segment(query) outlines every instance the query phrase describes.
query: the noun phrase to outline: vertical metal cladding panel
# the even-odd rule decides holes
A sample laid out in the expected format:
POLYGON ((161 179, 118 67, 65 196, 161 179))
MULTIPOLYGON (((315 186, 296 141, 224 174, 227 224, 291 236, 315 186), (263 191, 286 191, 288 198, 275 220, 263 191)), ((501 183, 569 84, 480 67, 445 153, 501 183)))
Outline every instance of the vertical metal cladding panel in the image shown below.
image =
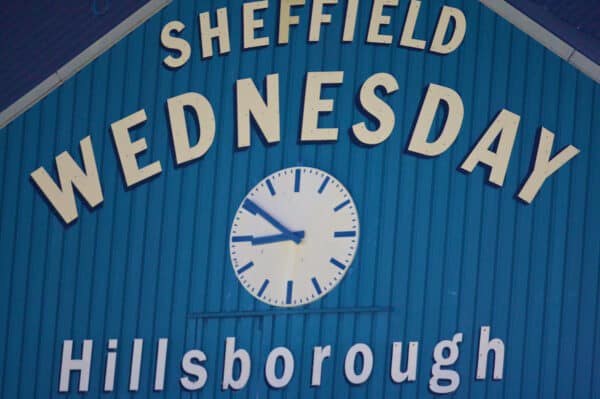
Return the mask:
MULTIPOLYGON (((261 49, 241 51, 241 5, 215 0, 208 2, 174 2, 0 132, 0 333, 1 398, 57 398, 63 340, 74 339, 75 355, 79 355, 83 339, 95 340, 89 393, 77 393, 77 374, 72 375, 70 397, 229 397, 433 397, 428 388, 434 344, 463 331, 464 338, 456 366, 462 380, 454 398, 600 397, 600 331, 599 324, 600 214, 600 87, 475 1, 424 1, 416 35, 431 38, 442 4, 460 7, 468 20, 467 37, 458 51, 448 56, 364 43, 372 2, 361 1, 354 42, 340 43, 345 6, 330 7, 334 23, 323 27, 319 44, 306 43, 310 6, 294 9, 303 23, 291 30, 290 45, 276 46, 277 8, 274 3, 263 15, 271 45, 261 49), (296 313, 273 309, 253 299, 235 279, 228 253, 228 235, 234 213, 247 191, 270 172, 298 164, 328 170, 347 186, 356 201, 361 220, 361 246, 347 277, 331 294, 296 313), (80 219, 68 227, 61 223, 28 177, 40 165, 52 170, 55 156, 65 150, 79 158, 79 140, 91 134, 104 192, 104 204, 94 212, 79 204, 80 219), (405 152, 423 93, 430 82, 445 85, 461 93, 466 115, 458 140, 438 158, 424 159, 405 152), (269 73, 280 73, 282 130, 281 143, 267 146, 253 133, 250 149, 235 150, 235 79, 251 77, 260 85, 269 73), (176 168, 165 110, 165 99, 191 90, 201 93, 211 101, 217 120, 217 135, 210 150, 201 160, 176 168), (487 186, 487 169, 479 167, 470 176, 456 170, 490 122, 503 107, 523 116, 503 189, 487 186), (396 126, 389 140, 373 148, 356 143, 349 132, 351 125, 367 118, 356 102, 361 83, 375 72, 389 72, 398 79, 400 90, 386 98, 396 114, 396 126), (159 159, 164 170, 156 179, 126 190, 109 128, 111 123, 144 107, 149 120, 132 135, 146 138, 149 148, 140 158, 140 165, 159 159), (337 143, 299 144, 305 72, 344 70, 344 85, 326 88, 324 95, 335 99, 335 111, 320 118, 320 125, 340 127, 337 143), (540 125, 556 133, 555 149, 572 143, 583 152, 547 182, 531 206, 516 201, 515 194, 529 172, 540 125), (232 52, 201 61, 197 14, 229 6, 232 52), (480 326, 486 326, 507 345, 504 379, 480 381, 475 380, 480 326), (231 336, 252 355, 252 375, 246 387, 238 393, 221 390, 225 338, 231 336), (167 54, 158 41, 163 25, 175 18, 183 21, 192 49, 191 61, 180 70, 168 70, 161 62, 167 54), (389 377, 393 341, 419 341, 418 381, 395 384, 389 377), (285 345, 295 355, 295 374, 285 390, 269 390, 264 378, 264 363, 270 349, 285 345), (344 356, 351 345, 366 342, 374 352, 373 374, 365 384, 353 386, 344 377, 344 356), (180 385, 182 354, 195 347, 205 351, 208 382, 200 392, 185 392, 180 385), (107 342, 111 338, 119 339, 115 392, 103 393, 107 342), (129 392, 129 370, 134 337, 145 339, 139 392, 129 392), (332 345, 332 357, 324 363, 322 387, 310 387, 313 345, 332 345), (158 338, 169 338, 165 391, 153 391, 158 338)), ((409 2, 402 2, 392 13, 392 25, 384 29, 398 38, 409 2)))

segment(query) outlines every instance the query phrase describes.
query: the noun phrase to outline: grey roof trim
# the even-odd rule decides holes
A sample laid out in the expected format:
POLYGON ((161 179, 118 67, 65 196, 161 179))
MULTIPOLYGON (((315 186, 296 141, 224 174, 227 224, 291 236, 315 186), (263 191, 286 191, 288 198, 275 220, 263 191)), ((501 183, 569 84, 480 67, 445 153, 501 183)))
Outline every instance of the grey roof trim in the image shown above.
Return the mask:
POLYGON ((64 65, 54 73, 0 113, 0 129, 6 126, 15 119, 37 103, 91 62, 109 49, 129 33, 135 29, 161 10, 173 0, 151 0, 146 4, 75 57, 64 65))
POLYGON ((540 43, 551 51, 598 83, 600 83, 600 65, 599 65, 575 49, 567 43, 514 7, 504 0, 480 0, 480 2, 489 8, 540 43))

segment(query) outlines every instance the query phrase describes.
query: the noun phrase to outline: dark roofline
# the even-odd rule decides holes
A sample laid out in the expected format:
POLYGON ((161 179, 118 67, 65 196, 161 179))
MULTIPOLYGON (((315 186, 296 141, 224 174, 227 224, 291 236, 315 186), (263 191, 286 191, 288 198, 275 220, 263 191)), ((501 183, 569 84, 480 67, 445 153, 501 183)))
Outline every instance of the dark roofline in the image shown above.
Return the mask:
POLYGON ((593 46, 597 39, 591 35, 586 35, 581 32, 584 36, 578 35, 577 29, 558 18, 543 7, 537 6, 536 10, 544 10, 542 18, 535 13, 532 1, 522 0, 479 0, 486 6, 527 34, 551 51, 600 84, 600 63, 589 56, 598 53, 598 48, 594 48, 591 52, 587 50, 589 46, 593 46), (531 8, 526 8, 529 15, 512 4, 512 2, 530 3, 531 8), (538 19, 543 18, 545 25, 538 19))
MULTIPOLYGON (((509 3, 561 39, 578 51, 597 64, 600 64, 600 40, 592 34, 583 31, 568 21, 570 16, 566 14, 562 17, 543 5, 527 0, 508 0, 509 3)), ((586 6, 578 5, 573 4, 577 11, 585 11, 585 7, 589 9, 596 7, 600 8, 600 2, 595 3, 591 1, 586 6)), ((589 12, 599 12, 595 9, 589 12)))

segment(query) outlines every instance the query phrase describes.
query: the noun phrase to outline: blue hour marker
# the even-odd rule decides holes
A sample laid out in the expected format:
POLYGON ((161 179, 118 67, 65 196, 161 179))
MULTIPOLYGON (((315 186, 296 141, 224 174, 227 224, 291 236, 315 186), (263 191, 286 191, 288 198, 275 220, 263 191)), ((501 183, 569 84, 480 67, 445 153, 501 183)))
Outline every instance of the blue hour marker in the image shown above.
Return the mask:
POLYGON ((349 199, 341 203, 334 208, 334 212, 337 212, 349 204, 350 204, 350 200, 349 199))
POLYGON ((251 242, 253 238, 253 236, 236 236, 232 237, 232 242, 251 242))
POLYGON ((336 231, 338 232, 334 232, 334 237, 337 238, 355 237, 356 235, 356 231, 336 231))
POLYGON ((246 199, 243 204, 242 206, 245 210, 254 215, 256 215, 258 210, 258 208, 256 204, 252 201, 248 199, 246 199))
POLYGON ((275 189, 274 188, 269 178, 268 180, 267 178, 266 183, 268 188, 271 195, 274 196, 276 195, 275 189))
POLYGON ((327 176, 322 183, 318 191, 319 194, 322 194, 324 190, 329 182, 330 178, 331 177, 327 176))
POLYGON ((330 263, 339 268, 344 271, 346 266, 334 258, 331 258, 330 261, 330 263))
POLYGON ((286 300, 286 304, 291 304, 292 300, 292 293, 293 285, 293 281, 288 281, 287 284, 286 300))
POLYGON ((315 276, 311 280, 315 289, 319 295, 322 293, 321 288, 315 276))
POLYGON ((249 269, 255 264, 252 261, 247 264, 243 266, 237 270, 238 274, 242 274, 243 273, 249 269))
POLYGON ((261 297, 263 294, 265 290, 269 283, 269 280, 267 279, 265 279, 262 285, 257 294, 258 297, 261 297))
POLYGON ((294 190, 295 192, 299 192, 300 190, 300 175, 301 171, 300 169, 296 169, 295 174, 295 179, 294 190))

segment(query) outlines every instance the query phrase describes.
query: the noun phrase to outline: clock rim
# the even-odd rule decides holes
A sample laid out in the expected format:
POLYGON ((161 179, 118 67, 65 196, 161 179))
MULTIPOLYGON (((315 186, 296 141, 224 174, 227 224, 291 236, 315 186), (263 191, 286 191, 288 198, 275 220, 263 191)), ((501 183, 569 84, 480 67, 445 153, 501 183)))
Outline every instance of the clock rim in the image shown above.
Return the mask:
POLYGON ((255 299, 266 305, 278 308, 295 308, 309 305, 318 301, 334 291, 339 285, 348 273, 350 268, 354 263, 359 249, 360 241, 360 218, 357 205, 349 189, 338 179, 331 173, 317 167, 305 166, 292 166, 283 168, 275 171, 267 175, 261 179, 246 192, 242 198, 238 207, 234 213, 233 219, 230 225, 228 245, 231 268, 237 281, 245 290, 249 294, 255 299), (233 226, 237 216, 242 210, 244 201, 249 198, 250 194, 265 183, 268 179, 287 171, 293 172, 298 169, 312 170, 329 177, 333 180, 332 183, 338 183, 348 196, 354 208, 356 215, 356 227, 355 248, 349 261, 340 277, 334 285, 328 288, 323 290, 321 294, 317 294, 315 297, 301 303, 273 303, 263 299, 249 289, 241 280, 233 260, 232 249, 233 226))

